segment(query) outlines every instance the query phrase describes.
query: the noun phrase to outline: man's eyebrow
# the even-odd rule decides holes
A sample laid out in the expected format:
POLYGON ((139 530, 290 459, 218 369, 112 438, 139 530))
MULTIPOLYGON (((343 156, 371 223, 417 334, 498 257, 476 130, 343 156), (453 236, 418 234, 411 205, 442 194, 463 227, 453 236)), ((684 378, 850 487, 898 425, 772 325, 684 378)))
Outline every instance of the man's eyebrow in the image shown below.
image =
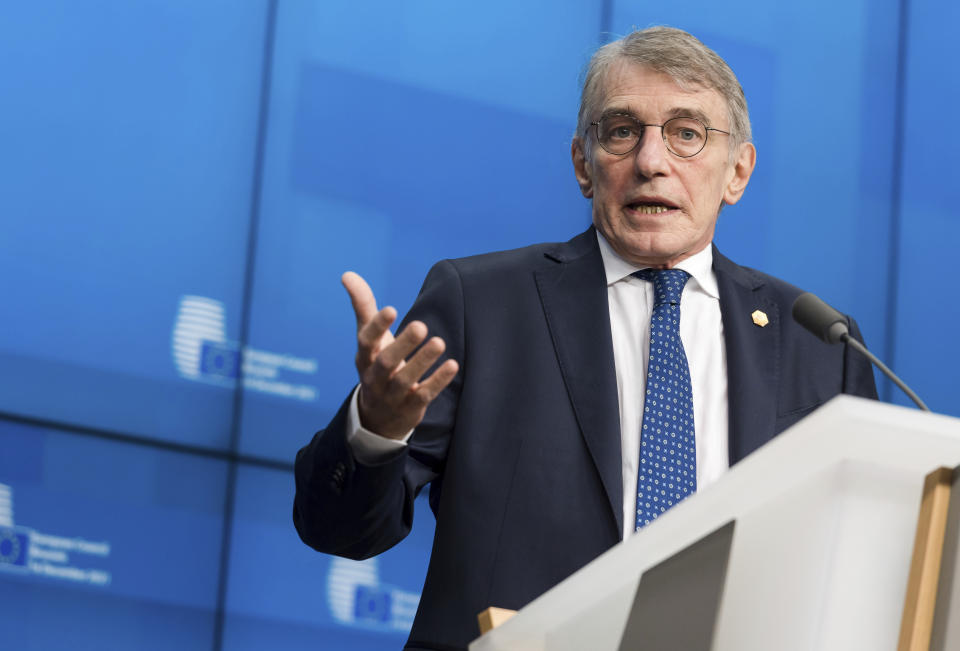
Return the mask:
MULTIPOLYGON (((676 117, 691 117, 696 118, 708 126, 711 126, 711 121, 705 112, 699 108, 691 107, 684 107, 680 106, 668 110, 665 115, 664 120, 676 117)), ((644 122, 637 114, 628 107, 614 106, 605 109, 601 114, 600 118, 604 118, 613 115, 628 115, 642 122, 644 122)))
POLYGON ((624 115, 632 117, 639 120, 636 114, 627 107, 609 107, 603 111, 600 116, 601 119, 609 116, 616 115, 624 115))
POLYGON ((669 118, 680 117, 690 117, 697 118, 706 125, 710 125, 711 121, 705 112, 700 109, 691 107, 676 107, 667 111, 667 115, 669 118))

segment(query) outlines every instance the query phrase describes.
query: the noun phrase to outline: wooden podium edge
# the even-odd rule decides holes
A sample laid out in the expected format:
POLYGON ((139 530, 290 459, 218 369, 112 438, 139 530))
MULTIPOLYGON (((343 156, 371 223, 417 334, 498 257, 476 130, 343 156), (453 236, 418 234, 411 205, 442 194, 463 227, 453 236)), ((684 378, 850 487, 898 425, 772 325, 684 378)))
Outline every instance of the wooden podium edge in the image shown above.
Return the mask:
POLYGON ((949 509, 953 474, 953 469, 941 467, 929 474, 925 478, 912 558, 897 651, 929 651, 943 548, 949 509))
POLYGON ((482 635, 499 626, 514 616, 518 611, 494 607, 490 607, 477 615, 480 632, 482 635))

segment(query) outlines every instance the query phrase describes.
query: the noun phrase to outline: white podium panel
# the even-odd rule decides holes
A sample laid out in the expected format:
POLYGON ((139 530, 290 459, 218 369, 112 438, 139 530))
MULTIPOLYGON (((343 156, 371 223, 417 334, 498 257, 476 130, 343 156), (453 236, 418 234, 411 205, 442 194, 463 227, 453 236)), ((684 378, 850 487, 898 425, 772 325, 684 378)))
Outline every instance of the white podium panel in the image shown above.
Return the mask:
POLYGON ((960 466, 960 420, 847 396, 839 396, 734 467, 716 483, 677 506, 522 609, 517 616, 470 644, 471 651, 570 651, 618 649, 641 573, 734 519, 736 524, 723 596, 718 614, 712 651, 783 651, 896 649, 924 476, 939 466, 960 466))

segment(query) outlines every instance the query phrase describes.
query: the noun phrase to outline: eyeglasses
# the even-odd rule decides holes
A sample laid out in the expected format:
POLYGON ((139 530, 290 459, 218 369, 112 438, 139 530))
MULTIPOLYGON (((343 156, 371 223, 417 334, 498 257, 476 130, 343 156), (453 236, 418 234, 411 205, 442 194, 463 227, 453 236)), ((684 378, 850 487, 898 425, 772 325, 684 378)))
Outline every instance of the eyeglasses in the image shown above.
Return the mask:
POLYGON ((661 127, 662 137, 668 151, 681 158, 690 158, 702 151, 707 142, 708 132, 712 131, 729 136, 729 132, 706 126, 701 120, 691 117, 677 117, 669 119, 661 125, 643 123, 634 116, 627 114, 609 114, 590 124, 595 127, 598 143, 606 152, 616 155, 626 155, 637 147, 647 127, 661 127))

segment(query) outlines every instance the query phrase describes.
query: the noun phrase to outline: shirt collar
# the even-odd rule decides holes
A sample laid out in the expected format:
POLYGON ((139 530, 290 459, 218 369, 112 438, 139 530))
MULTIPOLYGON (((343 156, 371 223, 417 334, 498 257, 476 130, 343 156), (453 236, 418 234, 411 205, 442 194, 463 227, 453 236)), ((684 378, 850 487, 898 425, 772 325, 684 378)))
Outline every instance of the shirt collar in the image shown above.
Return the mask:
MULTIPOLYGON (((712 246, 706 246, 703 250, 681 261, 675 267, 685 271, 691 276, 706 294, 719 300, 719 292, 716 277, 712 267, 712 246)), ((610 286, 630 276, 637 271, 648 267, 635 265, 623 259, 616 253, 602 234, 597 229, 597 237, 606 275, 607 285, 610 286)))

